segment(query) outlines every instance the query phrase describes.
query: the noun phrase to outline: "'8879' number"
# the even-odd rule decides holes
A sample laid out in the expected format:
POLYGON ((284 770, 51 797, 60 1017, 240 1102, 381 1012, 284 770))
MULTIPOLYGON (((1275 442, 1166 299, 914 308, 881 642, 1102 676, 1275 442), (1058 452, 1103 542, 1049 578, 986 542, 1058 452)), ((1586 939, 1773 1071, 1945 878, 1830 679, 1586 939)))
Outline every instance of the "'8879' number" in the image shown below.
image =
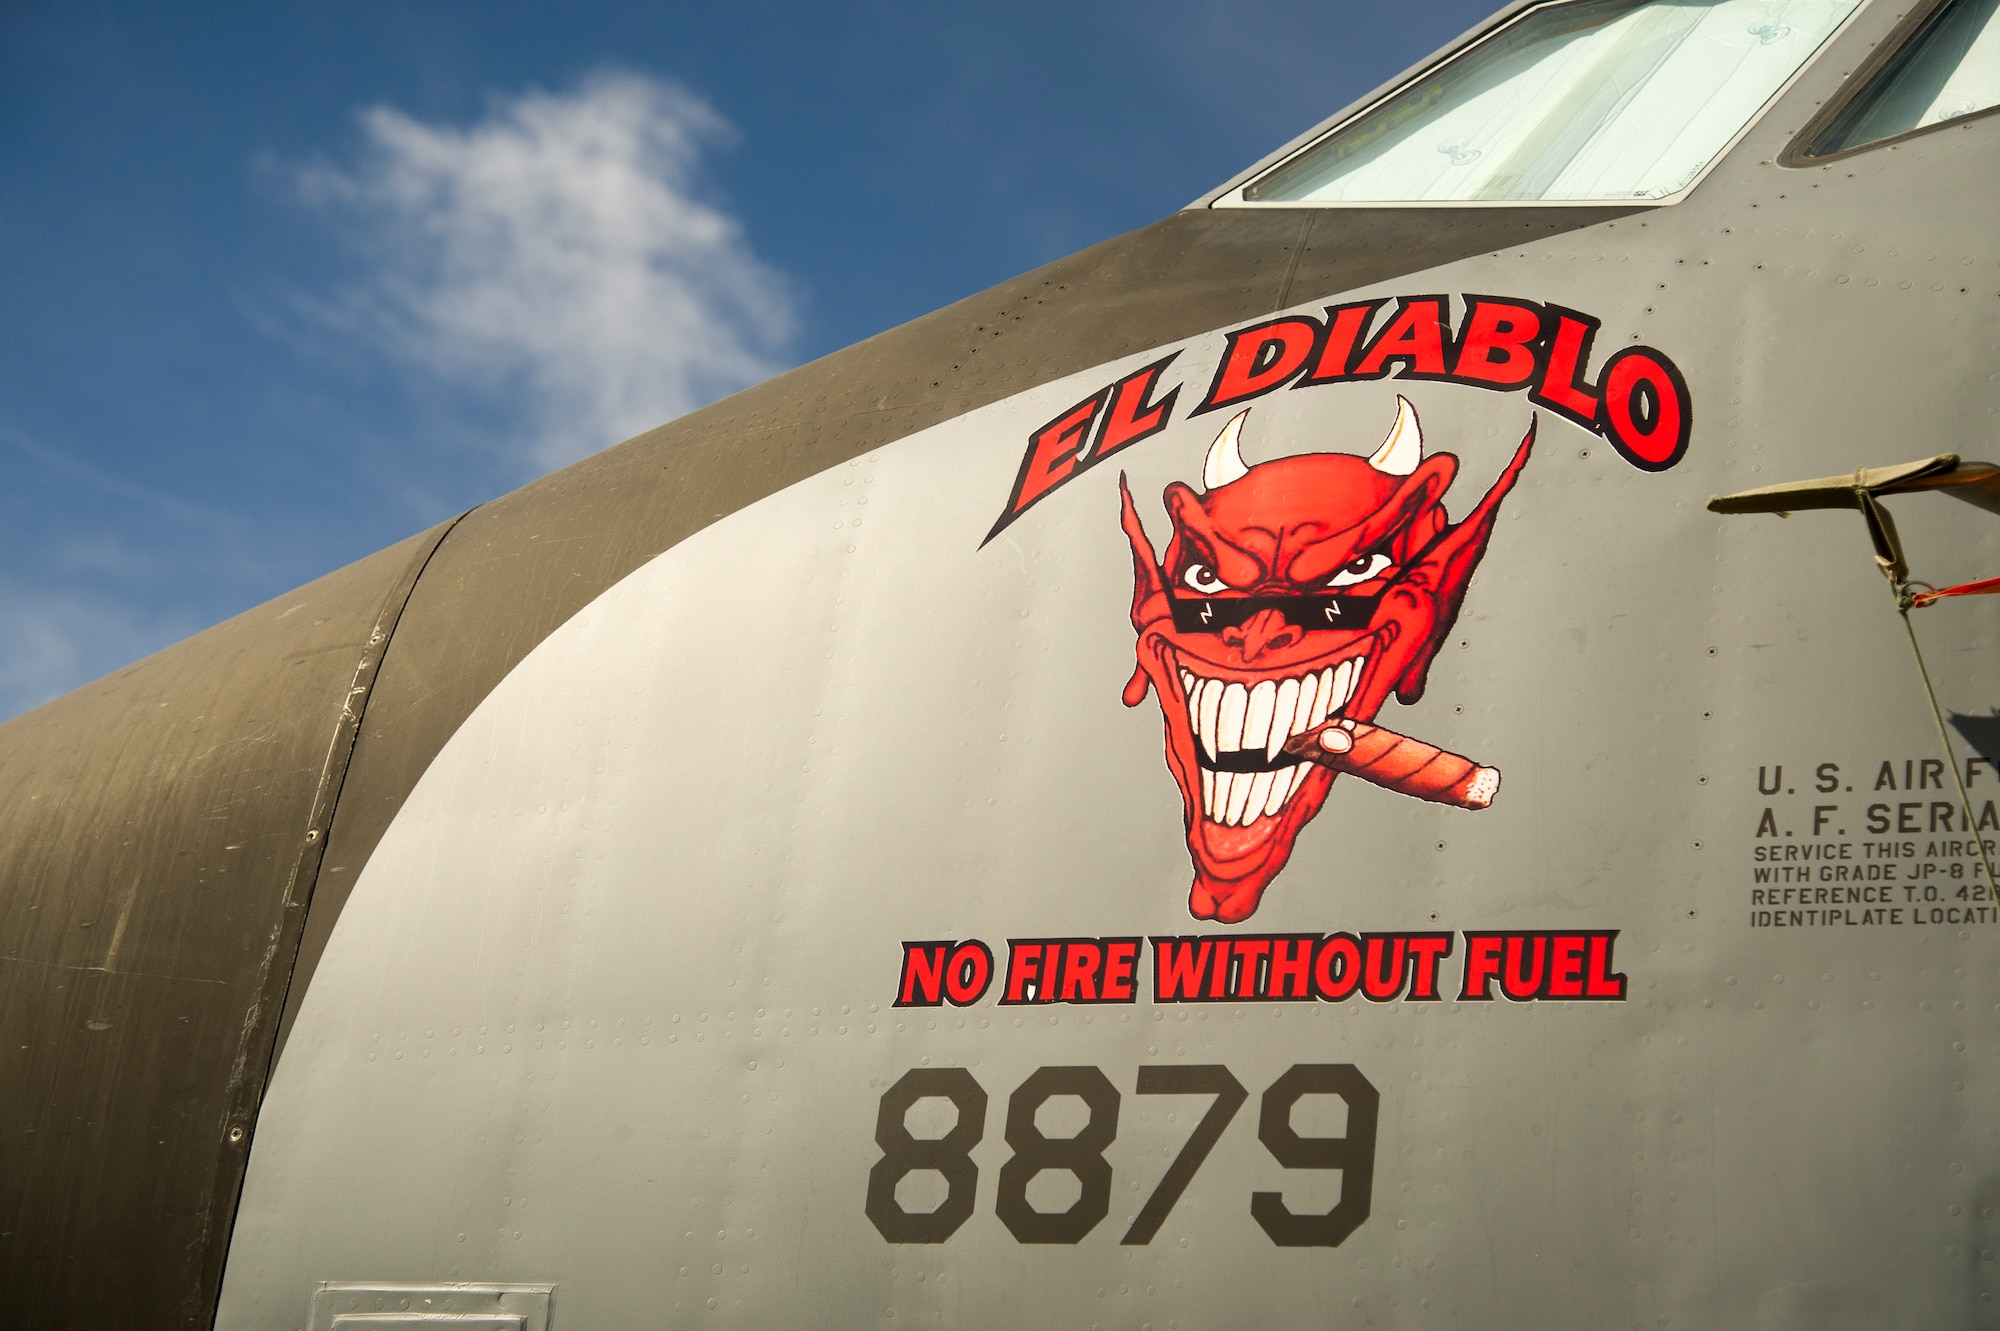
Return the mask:
MULTIPOLYGON (((1103 1153, 1116 1137, 1121 1095, 1100 1069, 1092 1066, 1040 1067, 1017 1088, 1008 1101, 1004 1137, 1014 1153, 1001 1168, 995 1212, 1020 1243, 1075 1244, 1109 1213, 1112 1169, 1103 1153), (1027 1196, 1029 1181, 1045 1171, 1065 1171, 1076 1177, 1081 1193, 1068 1210, 1049 1212, 1035 1210, 1027 1196), (1071 1138, 1051 1138, 1038 1128, 1035 1116, 1048 1099, 1076 1096, 1090 1112, 1087 1123, 1071 1138)), ((979 1172, 970 1153, 984 1136, 988 1094, 964 1068, 919 1068, 908 1072, 881 1097, 875 1139, 883 1154, 870 1173, 865 1214, 892 1243, 943 1243, 972 1215, 979 1172), (938 1139, 914 1138, 905 1121, 911 1106, 927 1097, 949 1100, 958 1112, 955 1127, 938 1139), (897 1199, 897 1186, 908 1174, 927 1171, 943 1176, 947 1191, 944 1200, 930 1212, 908 1212, 897 1199)), ((1284 1168, 1341 1171, 1340 1201, 1327 1213, 1297 1214, 1274 1192, 1252 1192, 1249 1212, 1277 1246, 1334 1247, 1346 1239, 1370 1214, 1379 1093, 1352 1064, 1302 1064, 1291 1067, 1263 1093, 1258 1138, 1284 1168), (1292 1109, 1302 1097, 1315 1094, 1335 1094, 1347 1104, 1347 1133, 1338 1137, 1303 1137, 1291 1126, 1292 1109)), ((1135 1089, 1139 1095, 1209 1095, 1209 1107, 1120 1242, 1125 1245, 1149 1244, 1248 1095, 1241 1083, 1222 1065, 1141 1065, 1135 1089)))

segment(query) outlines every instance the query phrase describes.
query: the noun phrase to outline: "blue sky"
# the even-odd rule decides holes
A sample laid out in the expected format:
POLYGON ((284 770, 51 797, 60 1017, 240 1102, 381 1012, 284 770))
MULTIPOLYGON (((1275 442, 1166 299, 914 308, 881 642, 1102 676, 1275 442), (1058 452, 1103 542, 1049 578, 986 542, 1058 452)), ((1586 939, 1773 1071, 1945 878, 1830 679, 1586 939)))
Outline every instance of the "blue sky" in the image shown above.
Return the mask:
POLYGON ((0 716, 11 715, 617 439, 1089 244, 1158 219, 1478 20, 1492 3, 1290 3, 698 4, 153 5, 8 0, 0 20, 0 552, 0 716))

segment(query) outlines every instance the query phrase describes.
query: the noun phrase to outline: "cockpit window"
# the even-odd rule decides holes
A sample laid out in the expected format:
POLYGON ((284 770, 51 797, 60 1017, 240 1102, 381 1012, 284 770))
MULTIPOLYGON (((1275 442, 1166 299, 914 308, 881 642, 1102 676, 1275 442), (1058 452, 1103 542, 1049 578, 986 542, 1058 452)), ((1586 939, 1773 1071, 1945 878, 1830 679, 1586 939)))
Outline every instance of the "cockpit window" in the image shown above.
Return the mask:
POLYGON ((1313 204, 1428 202, 1622 202, 1664 199, 1688 187, 1853 11, 1860 0, 1570 0, 1535 6, 1381 100, 1220 203, 1313 204))
POLYGON ((1933 11, 1923 25, 1812 144, 1811 156, 1831 155, 1979 112, 2000 104, 2000 0, 1950 0, 1933 11))

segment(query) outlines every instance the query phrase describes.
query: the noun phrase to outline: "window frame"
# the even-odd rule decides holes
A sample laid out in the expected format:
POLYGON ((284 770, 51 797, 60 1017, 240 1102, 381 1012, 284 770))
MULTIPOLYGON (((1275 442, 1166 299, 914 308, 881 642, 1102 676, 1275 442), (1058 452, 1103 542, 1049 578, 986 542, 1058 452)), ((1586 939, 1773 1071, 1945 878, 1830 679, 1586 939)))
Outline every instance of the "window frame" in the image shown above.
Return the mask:
POLYGON ((1832 128, 1871 87, 1877 77, 1915 43, 1953 0, 1919 0, 1876 45, 1774 159, 1780 167, 1796 169, 1828 165, 1862 154, 1899 145, 1905 142, 1944 129, 1962 127, 1974 121, 2000 112, 2000 103, 1951 118, 1827 154, 1812 154, 1811 145, 1832 128))
MULTIPOLYGON (((1244 189, 1280 171, 1430 75, 1538 11, 1578 4, 1585 0, 1518 0, 1491 18, 1237 176, 1195 205, 1212 209, 1242 210, 1469 209, 1597 208, 1625 213, 1683 203, 1848 32, 1855 22, 1875 7, 1879 0, 1860 0, 1857 5, 1680 190, 1657 198, 1494 200, 1249 200, 1242 197, 1244 189)), ((1841 98, 1853 81, 1851 74, 1841 80, 1841 98)))

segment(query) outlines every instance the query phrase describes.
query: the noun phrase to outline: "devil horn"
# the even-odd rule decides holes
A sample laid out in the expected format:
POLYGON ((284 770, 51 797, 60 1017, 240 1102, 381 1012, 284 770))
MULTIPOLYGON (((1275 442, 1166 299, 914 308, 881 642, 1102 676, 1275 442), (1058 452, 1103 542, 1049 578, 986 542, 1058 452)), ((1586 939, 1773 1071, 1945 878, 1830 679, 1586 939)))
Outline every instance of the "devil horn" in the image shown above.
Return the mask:
POLYGON ((1215 439, 1208 452, 1203 471, 1204 490, 1211 490, 1243 478, 1248 470, 1240 451, 1241 430, 1250 411, 1246 408, 1231 419, 1215 439))
POLYGON ((1419 422, 1412 404, 1400 394, 1397 399, 1398 413, 1396 421, 1381 447, 1368 460, 1371 466, 1384 473, 1399 476, 1407 476, 1414 472, 1422 458, 1422 440, 1419 422))

